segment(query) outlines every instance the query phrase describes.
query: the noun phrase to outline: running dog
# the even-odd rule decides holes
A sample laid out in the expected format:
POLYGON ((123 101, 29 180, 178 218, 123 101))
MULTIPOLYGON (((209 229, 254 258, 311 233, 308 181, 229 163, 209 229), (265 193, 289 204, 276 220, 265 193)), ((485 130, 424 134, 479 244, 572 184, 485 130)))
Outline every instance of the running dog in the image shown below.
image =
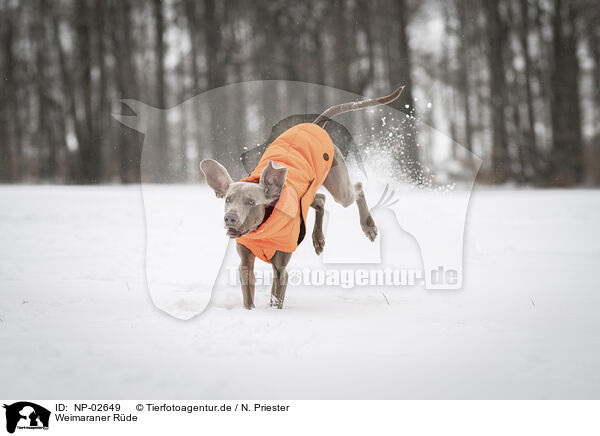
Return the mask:
POLYGON ((305 222, 309 207, 313 207, 316 212, 315 226, 312 233, 313 245, 318 256, 323 250, 325 242, 322 227, 324 212, 325 196, 316 192, 323 185, 336 202, 346 208, 356 201, 362 230, 372 242, 377 237, 377 228, 367 206, 361 183, 351 184, 344 156, 324 127, 332 118, 343 113, 390 103, 399 97, 404 88, 403 85, 387 96, 363 101, 339 104, 328 109, 310 123, 300 123, 286 130, 269 144, 251 174, 238 182, 234 182, 223 165, 213 160, 202 160, 200 167, 206 178, 206 182, 215 192, 217 197, 225 199, 224 226, 228 237, 236 239, 238 253, 242 261, 239 268, 244 308, 250 309, 254 308, 255 279, 254 264, 256 257, 272 265, 274 273, 270 305, 282 309, 288 280, 287 266, 294 251, 304 238, 306 231, 305 222))

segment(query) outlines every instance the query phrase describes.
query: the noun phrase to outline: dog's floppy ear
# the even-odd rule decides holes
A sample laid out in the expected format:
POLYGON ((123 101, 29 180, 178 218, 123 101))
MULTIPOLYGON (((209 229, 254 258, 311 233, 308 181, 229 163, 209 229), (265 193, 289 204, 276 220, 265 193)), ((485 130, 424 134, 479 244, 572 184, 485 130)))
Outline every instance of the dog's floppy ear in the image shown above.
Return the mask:
POLYGON ((200 168, 205 175, 207 184, 214 190, 218 198, 224 198, 229 186, 233 182, 228 172, 221 164, 214 160, 210 159, 204 159, 200 164, 200 168))
POLYGON ((287 174, 287 168, 273 161, 269 161, 269 162, 261 174, 260 183, 264 188, 266 199, 271 200, 278 198, 285 183, 287 174))

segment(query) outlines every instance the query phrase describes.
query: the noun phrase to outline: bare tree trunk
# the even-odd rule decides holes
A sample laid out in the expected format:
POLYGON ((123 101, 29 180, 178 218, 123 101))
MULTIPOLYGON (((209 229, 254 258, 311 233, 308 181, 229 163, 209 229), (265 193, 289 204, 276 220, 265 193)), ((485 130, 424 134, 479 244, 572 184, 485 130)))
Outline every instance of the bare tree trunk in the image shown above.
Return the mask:
POLYGON ((537 144, 535 128, 536 119, 535 115, 533 94, 531 80, 534 74, 530 52, 529 41, 529 34, 530 30, 529 21, 529 8, 527 0, 519 0, 521 23, 519 30, 519 37, 521 48, 525 63, 525 85, 527 109, 529 127, 527 148, 534 153, 537 151, 537 144))
MULTIPOLYGON (((517 183, 523 183, 527 181, 528 166, 526 150, 529 148, 526 139, 525 130, 521 118, 521 105, 522 99, 519 78, 519 73, 512 62, 507 62, 507 71, 510 71, 512 80, 508 83, 509 92, 507 92, 507 105, 512 116, 512 135, 513 139, 512 143, 514 146, 519 167, 519 172, 512 171, 512 176, 517 183)), ((511 53, 511 60, 517 57, 511 53)))
POLYGON ((93 121, 94 113, 92 105, 92 62, 91 55, 92 51, 91 38, 91 15, 89 2, 85 0, 77 1, 75 7, 76 31, 77 61, 78 66, 76 75, 77 83, 81 85, 82 113, 81 124, 82 140, 79 144, 80 170, 80 182, 87 183, 99 183, 101 178, 101 156, 99 145, 94 140, 94 125, 93 121))
POLYGON ((18 163, 16 153, 13 151, 21 147, 19 135, 17 135, 17 126, 20 126, 18 109, 15 94, 17 87, 15 72, 14 43, 15 36, 14 13, 10 8, 6 1, 3 1, 0 11, 0 34, 2 49, 3 79, 0 84, 0 98, 2 102, 0 114, 0 164, 0 183, 16 181, 18 174, 16 168, 18 163), (10 128, 12 123, 16 123, 13 129, 10 128))
POLYGON ((155 45, 154 45, 156 60, 155 78, 156 94, 156 103, 160 109, 166 109, 166 95, 165 72, 165 48, 164 37, 165 29, 163 5, 162 0, 153 0, 153 12, 155 24, 155 45))
MULTIPOLYGON (((178 137, 177 142, 176 163, 175 168, 177 172, 177 177, 176 179, 179 183, 187 181, 188 168, 187 153, 188 131, 188 115, 187 111, 184 111, 184 104, 179 107, 181 116, 177 124, 176 132, 178 137)), ((179 62, 176 68, 176 74, 178 86, 178 90, 177 97, 178 101, 184 101, 186 92, 185 82, 186 64, 185 60, 183 57, 179 62)))
MULTIPOLYGON (((111 30, 112 48, 115 58, 115 74, 117 91, 121 98, 138 98, 139 89, 136 78, 137 74, 134 60, 135 52, 134 42, 132 34, 132 13, 130 0, 112 0, 109 4, 109 13, 112 23, 111 30)), ((140 155, 140 147, 136 139, 140 135, 130 129, 120 125, 119 129, 121 133, 118 138, 119 168, 119 176, 122 183, 133 183, 139 181, 140 177, 138 172, 140 155)))
POLYGON ((225 73, 221 60, 221 35, 222 29, 220 24, 223 24, 217 13, 217 6, 214 0, 204 0, 204 25, 206 46, 205 48, 207 67, 207 75, 208 89, 213 89, 223 85, 225 82, 225 73))
MULTIPOLYGON (((511 169, 511 176, 518 183, 525 183, 530 175, 529 169, 530 165, 527 161, 527 152, 530 148, 528 128, 524 124, 522 120, 523 103, 526 103, 527 95, 525 88, 521 83, 525 81, 520 70, 516 64, 516 60, 519 56, 516 44, 507 44, 506 50, 507 58, 505 63, 505 67, 508 74, 507 83, 507 108, 511 115, 508 120, 509 144, 509 157, 514 165, 514 156, 518 165, 518 170, 511 169), (511 156, 511 145, 514 150, 513 156, 511 156), (509 120, 512 118, 512 126, 509 120)), ((512 3, 508 2, 506 10, 506 22, 513 23, 517 22, 515 14, 512 7, 512 3)), ((507 40, 519 37, 519 29, 513 27, 509 29, 507 26, 507 40), (514 36, 512 30, 515 29, 514 36)))
MULTIPOLYGON (((317 67, 315 68, 316 74, 316 83, 320 85, 325 85, 326 81, 326 74, 325 68, 321 68, 325 61, 325 56, 323 44, 323 32, 313 32, 312 37, 313 42, 315 47, 315 52, 317 67)), ((316 99, 317 107, 320 108, 324 108, 326 105, 326 96, 324 92, 319 92, 316 99)))
POLYGON ((200 92, 200 78, 198 66, 198 33, 199 23, 197 7, 197 2, 194 0, 184 0, 184 7, 186 19, 188 26, 190 42, 191 69, 192 81, 192 87, 193 85, 192 93, 195 95, 200 92))
POLYGON ((349 91, 355 91, 352 87, 349 71, 351 60, 351 55, 349 45, 353 43, 353 36, 349 30, 350 22, 347 17, 349 13, 347 3, 345 0, 334 4, 332 3, 330 8, 334 41, 334 63, 332 66, 333 70, 334 84, 335 87, 349 91))
POLYGON ((155 42, 154 46, 156 63, 155 76, 156 98, 155 103, 161 111, 158 118, 159 126, 157 130, 158 134, 157 140, 162 152, 162 156, 156 156, 159 161, 157 167, 159 174, 148 175, 157 181, 167 181, 171 178, 173 168, 171 168, 172 152, 169 139, 168 126, 164 110, 167 109, 166 94, 165 61, 165 46, 164 39, 165 27, 163 5, 162 0, 153 0, 152 6, 155 28, 155 42))
POLYGON ((507 181, 509 173, 508 146, 507 142, 505 108, 506 104, 506 90, 504 61, 505 39, 504 25, 501 17, 499 8, 503 1, 485 0, 484 5, 488 30, 488 62, 490 81, 489 79, 492 117, 492 167, 494 182, 501 183, 507 181))
MULTIPOLYGON (((466 148, 471 152, 473 151, 472 140, 472 128, 471 111, 469 99, 471 94, 471 88, 469 76, 470 72, 469 46, 471 37, 470 18, 468 8, 473 6, 463 0, 456 1, 458 19, 462 35, 459 45, 460 68, 459 81, 459 86, 462 93, 462 104, 464 115, 464 135, 466 148)), ((468 159, 473 158, 469 154, 468 159)))
POLYGON ((550 161, 551 126, 552 122, 551 109, 551 96, 553 92, 551 82, 552 48, 548 42, 546 36, 546 31, 550 26, 547 19, 547 13, 544 7, 544 0, 534 0, 535 10, 534 20, 535 26, 535 31, 539 51, 537 56, 535 68, 535 75, 540 91, 538 99, 543 103, 542 108, 538 116, 543 122, 541 123, 544 128, 541 132, 542 136, 539 140, 540 148, 540 152, 543 148, 543 158, 544 164, 540 169, 538 179, 540 184, 547 184, 550 177, 551 168, 550 161))
POLYGON ((38 0, 36 7, 36 14, 33 25, 33 35, 35 46, 36 88, 36 99, 37 121, 35 141, 37 149, 42 150, 41 156, 38 156, 39 169, 39 175, 42 179, 51 180, 55 177, 57 168, 57 154, 56 145, 50 133, 50 105, 48 99, 49 88, 46 76, 46 72, 48 61, 46 42, 46 36, 45 15, 49 9, 46 0, 38 0))
MULTIPOLYGON (((108 75, 106 61, 106 8, 104 0, 95 0, 94 5, 95 48, 96 58, 96 62, 99 74, 98 81, 98 86, 94 133, 94 140, 98 147, 102 162, 113 162, 113 150, 107 145, 111 143, 112 135, 110 118, 110 109, 108 105, 108 75)), ((106 180, 112 178, 113 167, 109 165, 103 165, 100 176, 101 180, 106 180)))
MULTIPOLYGON (((390 47, 392 51, 388 51, 390 65, 388 69, 390 76, 389 80, 393 87, 404 85, 405 89, 400 97, 391 105, 404 112, 407 112, 411 117, 415 116, 414 100, 412 91, 413 85, 411 74, 412 68, 407 27, 409 11, 405 0, 393 0, 390 12, 395 17, 397 33, 389 36, 396 39, 390 47)), ((399 162, 404 161, 407 165, 407 174, 414 184, 422 184, 422 174, 420 166, 420 158, 416 138, 417 133, 411 118, 409 121, 404 121, 403 127, 404 133, 402 147, 398 147, 396 158, 399 162)))
MULTIPOLYGON (((441 60, 440 64, 441 74, 448 86, 448 97, 444 99, 447 103, 444 111, 448 114, 447 118, 449 135, 452 140, 452 158, 456 160, 456 141, 458 141, 456 115, 459 111, 456 102, 456 95, 457 91, 462 92, 463 90, 458 82, 457 78, 462 72, 462 66, 458 67, 460 71, 454 71, 451 66, 451 59, 457 54, 452 51, 451 38, 445 38, 441 43, 441 60)), ((458 10, 460 30, 453 29, 451 22, 450 12, 448 7, 444 7, 443 12, 445 33, 450 36, 453 32, 464 36, 464 30, 460 18, 460 12, 458 10)), ((457 9, 462 5, 457 4, 457 9)), ((458 56, 461 54, 459 49, 458 56)), ((461 44, 465 41, 461 41, 461 44)))
POLYGON ((357 3, 357 13, 360 18, 358 23, 365 35, 367 55, 368 65, 367 71, 359 79, 357 87, 357 92, 362 95, 364 95, 366 88, 374 83, 375 73, 375 45, 372 27, 373 23, 373 17, 370 6, 372 3, 367 0, 359 0, 357 3))
MULTIPOLYGON (((200 82, 200 75, 198 63, 199 53, 199 31, 200 25, 198 11, 198 4, 196 0, 184 0, 184 10, 189 30, 190 46, 190 58, 192 81, 192 92, 194 96, 198 95, 201 91, 200 82)), ((198 168, 202 154, 199 143, 197 139, 201 137, 201 114, 198 99, 194 99, 193 106, 193 114, 194 122, 192 123, 193 137, 196 141, 197 155, 197 160, 191 164, 198 168)))
MULTIPOLYGON (((222 58, 222 34, 224 29, 225 23, 220 13, 221 11, 217 9, 218 5, 214 0, 203 0, 204 8, 203 21, 205 45, 207 88, 209 90, 223 86, 226 82, 227 73, 222 58)), ((226 114, 219 113, 212 105, 208 108, 210 127, 210 145, 212 149, 212 156, 216 159, 229 159, 228 152, 223 145, 220 138, 221 132, 224 128, 225 118, 226 114)))
MULTIPOLYGON (((587 19, 586 33, 588 37, 588 45, 592 60, 594 65, 592 74, 593 88, 593 93, 592 100, 594 107, 594 112, 593 114, 595 125, 600 126, 600 26, 598 26, 597 18, 592 16, 587 19)), ((600 127, 597 127, 594 133, 596 134, 600 134, 600 127)))
MULTIPOLYGON (((63 117, 64 121, 64 131, 69 132, 69 124, 71 124, 76 140, 79 151, 84 140, 82 129, 77 116, 77 108, 75 92, 75 87, 72 75, 67 64, 66 53, 60 35, 60 20, 57 9, 52 8, 53 42, 56 48, 61 79, 61 90, 63 95, 64 113, 63 117)), ((69 180, 80 180, 81 169, 79 163, 75 164, 67 155, 67 163, 69 167, 66 173, 69 180)))
POLYGON ((579 103, 579 65, 577 57, 576 16, 576 10, 573 2, 561 0, 554 0, 554 13, 552 21, 553 40, 552 101, 551 109, 553 142, 552 153, 552 165, 554 169, 551 182, 556 185, 563 186, 580 183, 583 179, 583 145, 581 129, 581 119, 579 103))

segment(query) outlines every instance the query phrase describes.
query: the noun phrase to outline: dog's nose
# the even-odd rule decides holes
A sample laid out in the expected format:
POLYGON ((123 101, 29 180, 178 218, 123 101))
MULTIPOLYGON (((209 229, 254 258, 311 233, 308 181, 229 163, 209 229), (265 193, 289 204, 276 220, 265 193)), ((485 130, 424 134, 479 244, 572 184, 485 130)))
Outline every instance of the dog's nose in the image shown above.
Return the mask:
POLYGON ((224 217, 224 221, 226 226, 232 226, 236 224, 238 220, 238 216, 236 214, 232 213, 226 213, 224 217))

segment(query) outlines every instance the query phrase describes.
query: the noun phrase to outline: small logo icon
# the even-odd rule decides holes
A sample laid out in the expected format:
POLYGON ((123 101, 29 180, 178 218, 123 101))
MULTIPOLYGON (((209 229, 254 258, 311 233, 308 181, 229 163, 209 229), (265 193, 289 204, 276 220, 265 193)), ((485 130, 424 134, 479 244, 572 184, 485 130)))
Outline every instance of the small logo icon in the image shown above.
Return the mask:
POLYGON ((43 407, 31 402, 22 401, 7 405, 2 405, 6 410, 6 430, 10 433, 14 433, 16 429, 48 429, 51 412, 43 407))

